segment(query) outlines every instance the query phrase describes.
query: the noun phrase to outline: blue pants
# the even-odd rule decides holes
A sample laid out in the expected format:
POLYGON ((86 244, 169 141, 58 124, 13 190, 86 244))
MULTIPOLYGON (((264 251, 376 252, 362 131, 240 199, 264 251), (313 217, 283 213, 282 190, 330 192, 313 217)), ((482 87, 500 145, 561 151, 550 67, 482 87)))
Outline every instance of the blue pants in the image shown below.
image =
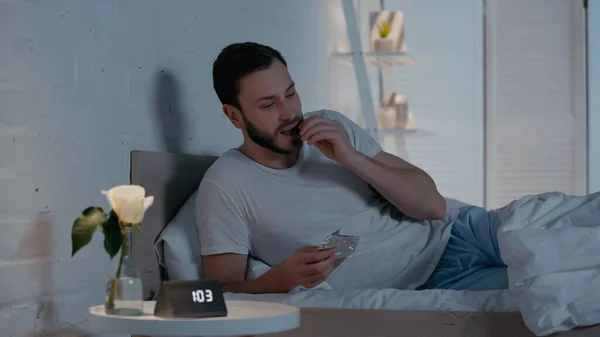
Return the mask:
POLYGON ((449 242, 436 268, 430 277, 419 289, 443 289, 466 290, 485 290, 508 289, 507 267, 501 258, 498 247, 497 234, 500 224, 500 220, 495 212, 486 210, 480 207, 472 206, 461 207, 458 217, 452 227, 449 242))

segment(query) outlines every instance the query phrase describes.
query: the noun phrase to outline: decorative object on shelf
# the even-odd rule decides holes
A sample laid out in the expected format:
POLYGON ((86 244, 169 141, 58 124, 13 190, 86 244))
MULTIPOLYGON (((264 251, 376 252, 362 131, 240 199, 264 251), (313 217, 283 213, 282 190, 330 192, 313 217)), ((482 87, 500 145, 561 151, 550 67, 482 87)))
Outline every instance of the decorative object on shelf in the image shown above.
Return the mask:
POLYGON ((379 31, 379 37, 374 42, 374 50, 379 51, 392 51, 394 46, 394 42, 391 38, 387 38, 391 30, 391 27, 388 22, 384 22, 380 25, 378 25, 379 31))
POLYGON ((396 115, 394 110, 390 108, 380 108, 380 110, 378 114, 378 120, 379 128, 383 129, 392 128, 394 128, 396 115))
POLYGON ((402 11, 385 11, 371 12, 370 15, 370 50, 378 52, 406 52, 406 46, 404 38, 404 15, 402 11))
POLYGON ((391 93, 382 101, 379 113, 379 123, 382 128, 408 128, 409 124, 413 124, 412 117, 409 112, 406 96, 395 93, 391 93))
POLYGON ((145 189, 137 185, 122 185, 114 187, 107 191, 100 191, 106 197, 110 206, 110 211, 108 216, 101 207, 93 206, 87 207, 74 222, 71 233, 72 243, 72 256, 91 241, 94 233, 100 229, 104 235, 104 247, 111 259, 111 266, 107 284, 105 307, 106 313, 111 314, 129 316, 143 315, 143 292, 141 278, 139 273, 129 254, 130 240, 132 229, 139 231, 139 227, 146 211, 154 202, 154 196, 145 196, 145 189), (119 253, 119 259, 113 259, 119 253))

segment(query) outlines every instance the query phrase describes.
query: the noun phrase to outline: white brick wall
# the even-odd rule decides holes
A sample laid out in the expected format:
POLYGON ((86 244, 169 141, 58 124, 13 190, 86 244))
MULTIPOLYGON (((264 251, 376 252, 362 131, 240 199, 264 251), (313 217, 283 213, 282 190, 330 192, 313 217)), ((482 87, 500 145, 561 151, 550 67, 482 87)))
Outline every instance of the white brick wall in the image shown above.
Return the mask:
POLYGON ((288 60, 307 111, 325 106, 327 70, 324 1, 320 0, 166 0, 160 1, 138 0, 62 0, 44 1, 0 0, 0 336, 79 336, 87 334, 87 307, 102 303, 108 258, 102 247, 101 234, 72 260, 70 233, 72 221, 89 204, 107 205, 99 190, 128 182, 129 151, 133 149, 165 150, 179 148, 185 152, 218 154, 238 143, 242 138, 221 114, 219 103, 212 89, 211 64, 221 47, 233 41, 254 40, 278 47, 288 60), (180 131, 171 117, 164 133, 156 114, 159 97, 171 97, 171 109, 181 113, 180 131))

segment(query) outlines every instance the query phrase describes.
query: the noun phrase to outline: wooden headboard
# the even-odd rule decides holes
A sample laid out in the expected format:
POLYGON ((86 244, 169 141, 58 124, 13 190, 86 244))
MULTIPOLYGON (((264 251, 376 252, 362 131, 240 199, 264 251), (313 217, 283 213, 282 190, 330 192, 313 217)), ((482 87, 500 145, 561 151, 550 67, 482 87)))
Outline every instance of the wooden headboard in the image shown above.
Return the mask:
POLYGON ((148 210, 142 223, 140 233, 134 232, 131 250, 132 257, 141 274, 144 291, 144 299, 148 300, 154 297, 160 286, 164 273, 159 267, 157 257, 154 248, 155 241, 168 222, 173 218, 184 203, 194 192, 198 187, 205 172, 214 162, 219 157, 206 155, 175 154, 171 153, 135 150, 131 152, 131 160, 130 183, 145 187, 146 195, 151 195, 155 197, 154 205, 148 210))

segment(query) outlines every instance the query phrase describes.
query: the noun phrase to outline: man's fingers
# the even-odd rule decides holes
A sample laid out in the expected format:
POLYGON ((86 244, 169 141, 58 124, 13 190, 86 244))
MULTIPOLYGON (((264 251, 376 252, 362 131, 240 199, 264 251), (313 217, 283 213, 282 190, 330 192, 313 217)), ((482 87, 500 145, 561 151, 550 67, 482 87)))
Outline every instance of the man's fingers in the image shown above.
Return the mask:
POLYGON ((315 246, 305 246, 301 248, 300 247, 299 251, 304 252, 315 252, 319 250, 319 247, 315 246))
POLYGON ((305 276, 320 275, 324 275, 329 268, 334 264, 336 257, 333 255, 317 262, 303 264, 300 271, 301 275, 305 276))
POLYGON ((301 137, 302 140, 306 140, 308 139, 315 134, 321 132, 330 132, 334 133, 340 131, 339 129, 332 125, 326 124, 317 124, 307 129, 305 129, 300 133, 301 137))
POLYGON ((303 283, 305 287, 310 288, 314 287, 315 286, 324 281, 327 277, 326 275, 322 274, 312 274, 304 279, 302 283, 303 283))
POLYGON ((302 135, 302 132, 317 124, 323 124, 334 125, 338 124, 334 121, 320 116, 311 116, 300 123, 299 128, 302 135))
POLYGON ((322 282, 326 280, 333 270, 334 268, 334 264, 335 258, 333 257, 320 263, 322 265, 317 269, 324 269, 318 273, 312 274, 305 278, 303 283, 306 288, 311 288, 316 286, 322 282))
POLYGON ((335 248, 328 248, 326 249, 319 250, 316 252, 312 253, 314 256, 315 261, 321 261, 331 257, 334 257, 336 252, 335 248))
POLYGON ((333 131, 325 130, 326 131, 321 131, 316 133, 312 135, 308 138, 306 140, 309 145, 312 145, 324 140, 330 141, 330 142, 334 141, 338 139, 339 135, 337 131, 333 131))
POLYGON ((335 255, 334 255, 320 262, 318 262, 312 265, 314 272, 314 273, 321 274, 325 276, 329 275, 328 274, 327 271, 333 267, 336 259, 335 255))
POLYGON ((315 275, 306 279, 306 281, 301 285, 303 286, 310 289, 315 287, 321 283, 326 279, 320 275, 315 275))
POLYGON ((299 260, 300 263, 305 264, 309 264, 317 262, 322 261, 330 257, 335 256, 335 249, 331 248, 327 249, 324 249, 311 251, 307 251, 303 252, 299 260))
POLYGON ((301 123, 299 127, 301 133, 305 132, 311 128, 317 125, 327 125, 336 127, 340 125, 334 121, 320 117, 316 116, 314 118, 308 119, 301 123))

